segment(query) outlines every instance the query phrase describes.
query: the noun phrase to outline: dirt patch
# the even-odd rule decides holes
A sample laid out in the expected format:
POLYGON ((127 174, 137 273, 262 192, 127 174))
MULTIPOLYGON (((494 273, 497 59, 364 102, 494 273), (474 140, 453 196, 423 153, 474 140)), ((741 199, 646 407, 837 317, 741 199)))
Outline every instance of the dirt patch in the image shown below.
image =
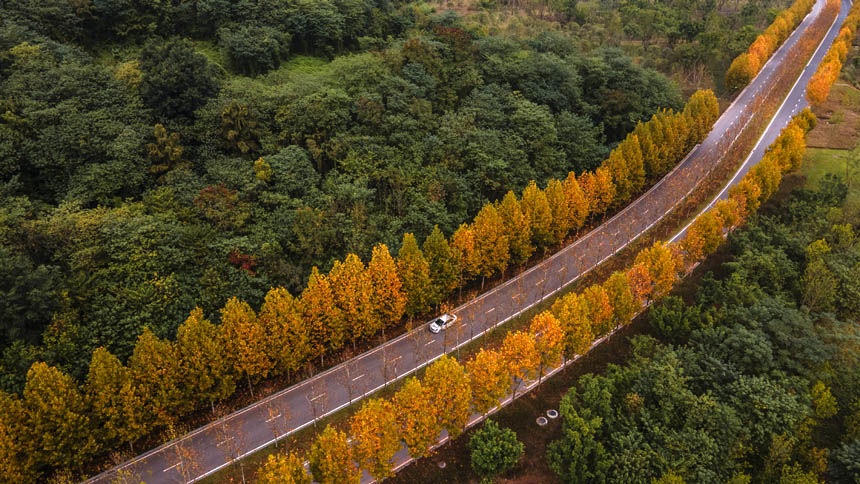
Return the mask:
POLYGON ((822 105, 816 106, 813 110, 819 121, 815 129, 809 133, 807 143, 808 147, 842 149, 850 149, 855 146, 860 135, 860 90, 846 84, 837 84, 832 87, 829 97, 822 105))

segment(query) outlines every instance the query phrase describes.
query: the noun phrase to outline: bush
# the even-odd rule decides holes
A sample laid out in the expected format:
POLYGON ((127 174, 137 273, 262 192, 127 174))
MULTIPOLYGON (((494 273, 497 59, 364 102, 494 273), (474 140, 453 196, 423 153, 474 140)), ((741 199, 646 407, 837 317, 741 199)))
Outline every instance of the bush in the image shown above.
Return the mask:
POLYGON ((483 428, 475 432, 471 437, 469 443, 469 448, 471 452, 471 466, 476 473, 482 476, 490 476, 500 474, 512 468, 524 453, 524 445, 517 440, 516 433, 507 428, 501 428, 493 421, 487 420, 483 428))
POLYGON ((685 340, 693 330, 709 325, 712 318, 710 314, 702 314, 701 306, 687 306, 681 298, 676 296, 669 296, 662 300, 660 304, 653 306, 648 313, 651 325, 657 332, 660 337, 673 342, 679 342, 685 340))
POLYGON ((838 449, 831 453, 828 472, 830 481, 836 484, 853 484, 860 483, 860 440, 854 440, 854 441, 843 445, 838 449))
POLYGON ((290 35, 269 27, 242 26, 237 28, 223 29, 219 32, 219 42, 234 71, 248 75, 257 75, 278 68, 282 59, 288 54, 290 45, 290 35))
POLYGON ((142 100, 154 110, 157 117, 170 119, 183 118, 193 118, 194 111, 205 103, 218 92, 219 86, 212 67, 204 56, 195 51, 190 41, 175 39, 164 42, 155 40, 148 43, 144 48, 140 57, 140 68, 143 74, 140 87, 142 100))

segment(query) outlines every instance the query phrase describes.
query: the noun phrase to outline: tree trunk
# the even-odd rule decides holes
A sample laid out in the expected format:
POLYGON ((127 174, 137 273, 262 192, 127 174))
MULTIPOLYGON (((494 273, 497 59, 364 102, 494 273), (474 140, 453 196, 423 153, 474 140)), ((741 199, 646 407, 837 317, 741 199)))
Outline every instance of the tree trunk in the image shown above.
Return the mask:
POLYGON ((248 372, 246 372, 247 381, 249 388, 250 393, 252 398, 255 398, 250 378, 250 376, 248 372))

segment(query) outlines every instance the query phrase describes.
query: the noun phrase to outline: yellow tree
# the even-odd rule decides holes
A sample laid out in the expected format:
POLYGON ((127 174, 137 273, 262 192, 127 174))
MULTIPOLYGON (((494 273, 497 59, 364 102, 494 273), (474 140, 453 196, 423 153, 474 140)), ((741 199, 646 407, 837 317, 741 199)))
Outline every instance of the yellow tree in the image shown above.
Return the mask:
POLYGON ((747 53, 743 53, 734 59, 726 73, 726 86, 731 90, 736 91, 746 87, 758 71, 757 60, 747 53))
POLYGON ((310 329, 303 315, 303 311, 299 300, 292 296, 284 287, 273 287, 267 293, 259 314, 258 319, 265 331, 268 341, 267 354, 272 361, 276 373, 287 372, 289 378, 289 373, 300 369, 312 354, 310 329))
MULTIPOLYGON (((457 254, 437 225, 423 243, 422 249, 428 264, 431 282, 431 292, 429 300, 430 304, 437 306, 447 299, 457 286, 459 282, 460 270, 457 258, 457 254)), ((405 310, 405 295, 400 288, 400 292, 405 310)), ((402 317, 403 311, 402 309, 399 316, 402 317)))
POLYGON ((749 173, 761 190, 760 197, 762 201, 767 201, 777 190, 782 178, 782 170, 779 160, 771 153, 766 153, 761 161, 752 168, 749 173))
POLYGON ((498 211, 504 223, 506 235, 508 239, 511 258, 511 263, 516 266, 520 265, 526 262, 534 252, 535 248, 531 241, 531 229, 529 220, 523 212, 517 199, 513 191, 508 191, 499 206, 498 211))
POLYGON ((603 164, 608 170, 611 175, 617 191, 617 196, 615 200, 616 204, 622 203, 628 200, 633 193, 632 182, 629 177, 628 166, 621 149, 618 147, 610 153, 609 157, 603 164))
POLYGON ((392 460, 395 454, 400 448, 400 436, 394 406, 388 401, 381 399, 370 399, 364 403, 359 411, 350 418, 350 428, 354 455, 359 466, 365 470, 375 479, 379 481, 394 475, 392 469, 393 465, 392 460))
POLYGON ((636 304, 640 306, 644 305, 651 297, 653 284, 648 267, 643 263, 636 263, 626 273, 627 279, 636 304))
POLYGON ((737 200, 730 198, 719 200, 715 205, 714 209, 722 222, 724 229, 730 229, 737 226, 740 222, 739 206, 737 200))
POLYGON ((656 242, 652 247, 644 249, 638 253, 633 264, 642 264, 647 268, 653 287, 651 293, 652 299, 658 299, 664 296, 672 287, 674 283, 676 275, 676 260, 669 249, 663 244, 656 242))
POLYGON ((605 214, 614 199, 615 193, 615 189, 610 172, 607 167, 599 167, 593 173, 589 172, 585 172, 580 179, 580 184, 588 200, 593 214, 605 214))
POLYGON ((25 410, 22 401, 15 396, 0 390, 0 475, 7 482, 11 484, 21 484, 35 481, 35 477, 32 472, 25 464, 27 458, 25 452, 27 437, 27 426, 25 410))
POLYGON ((257 477, 257 482, 261 484, 312 484, 312 477, 305 470, 303 460, 295 453, 292 452, 288 454, 282 453, 274 454, 270 454, 257 477))
POLYGON ((687 231, 681 244, 682 248, 687 254, 687 258, 686 258, 691 265, 694 263, 703 260, 704 254, 705 238, 700 227, 695 224, 692 224, 687 231))
POLYGON ((470 415, 471 391, 469 377, 460 363, 446 355, 444 355, 428 367, 424 379, 424 385, 429 394, 430 403, 434 407, 439 426, 445 429, 452 438, 458 437, 464 429, 470 415))
POLYGON ((659 163, 659 159, 660 155, 658 147, 656 146, 648 123, 642 123, 640 120, 633 132, 639 140, 640 148, 643 158, 643 162, 646 174, 646 179, 655 179, 657 174, 655 168, 659 163))
POLYGON ((552 219, 551 239, 553 244, 557 244, 565 239, 573 226, 570 212, 570 208, 567 202, 564 185, 561 181, 552 178, 548 183, 545 193, 548 202, 551 209, 552 219))
POLYGON ((334 296, 328 279, 318 271, 317 267, 313 267, 308 284, 301 296, 301 304, 305 320, 310 327, 312 355, 320 357, 321 361, 324 353, 328 350, 336 350, 342 347, 346 334, 341 311, 332 302, 334 296))
POLYGON ((472 228, 476 240, 475 249, 478 274, 482 276, 482 287, 484 278, 493 276, 496 272, 504 273, 510 258, 509 243, 504 222, 495 205, 487 203, 483 206, 473 221, 472 228))
POLYGON ((515 331, 507 334, 502 344, 501 351, 502 356, 507 365, 511 375, 514 379, 513 384, 513 397, 516 398, 516 391, 521 381, 535 378, 540 362, 540 356, 536 346, 534 337, 527 333, 520 331, 515 331))
POLYGON ((148 415, 156 420, 155 424, 171 424, 178 414, 178 410, 184 406, 184 400, 179 384, 180 368, 176 350, 170 342, 158 339, 147 326, 138 338, 128 364, 133 384, 139 387, 141 394, 147 397, 146 404, 149 410, 148 415))
POLYGON ((552 241, 552 212, 545 194, 543 190, 539 189, 534 181, 531 181, 523 192, 520 205, 530 224, 532 240, 536 247, 545 249, 551 245, 552 241))
MULTIPOLYGON (((99 429, 99 440, 106 446, 119 442, 130 444, 146 433, 149 429, 143 397, 131 380, 130 372, 119 360, 105 348, 101 347, 93 351, 85 386, 86 395, 95 428, 99 429)), ((199 398, 193 395, 189 398, 199 398)))
POLYGON ((636 134, 630 133, 620 145, 626 164, 628 170, 627 177, 629 181, 631 190, 631 195, 635 195, 644 187, 645 177, 645 171, 643 154, 641 148, 640 142, 636 134))
POLYGON ((581 295, 581 303, 586 309, 587 314, 593 330, 599 336, 607 333, 612 329, 613 313, 608 294, 602 286, 596 284, 587 288, 581 295))
POLYGON ((609 299, 609 303, 613 310, 612 317, 612 324, 616 326, 629 324, 637 309, 637 305, 626 274, 627 273, 618 271, 612 274, 604 284, 604 289, 609 299))
POLYGON ((266 376, 273 367, 273 362, 267 355, 268 343, 265 328, 258 320, 252 308, 245 302, 234 297, 229 299, 220 312, 225 342, 225 353, 233 364, 236 373, 245 375, 251 393, 253 396, 252 380, 256 381, 266 376))
POLYGON ((538 372, 539 382, 542 377, 546 368, 551 368, 559 363, 561 359, 564 347, 564 333, 560 322, 550 311, 543 311, 532 319, 529 328, 529 332, 532 336, 535 342, 535 347, 539 356, 539 370, 538 372))
POLYGON ((707 211, 698 217, 692 224, 691 229, 695 227, 702 236, 703 241, 702 248, 704 256, 712 254, 719 246, 723 240, 722 236, 723 224, 716 210, 712 209, 707 211))
POLYGON ((494 407, 498 405, 500 400, 505 396, 510 386, 511 377, 507 366, 501 354, 494 350, 487 350, 482 348, 477 355, 466 363, 466 368, 472 388, 472 407, 479 413, 484 414, 494 407))
POLYGON ((334 298, 332 302, 338 307, 343 317, 346 332, 355 349, 357 340, 363 336, 373 334, 380 329, 373 316, 371 297, 371 284, 363 263, 356 254, 349 253, 342 262, 337 260, 328 275, 334 298))
POLYGON ((590 212, 590 207, 587 199, 576 177, 574 172, 570 172, 564 183, 565 196, 568 204, 568 213, 571 218, 569 223, 572 228, 578 230, 583 226, 590 212))
POLYGON ((760 205, 761 193, 761 189, 748 173, 739 183, 730 189, 729 194, 730 198, 736 200, 738 204, 738 211, 740 220, 745 220, 748 216, 757 211, 760 205))
POLYGON ((235 377, 231 369, 231 364, 225 353, 225 342, 221 327, 217 327, 205 318, 201 308, 195 307, 185 321, 177 330, 176 347, 180 370, 179 384, 186 402, 207 402, 211 405, 216 401, 230 396, 235 391, 235 377))
POLYGON ((405 313, 411 317, 427 309, 430 293, 430 282, 429 265, 423 255, 412 233, 405 233, 403 239, 402 245, 398 253, 397 262, 398 274, 407 298, 405 313))
POLYGON ((309 457, 311 473, 314 481, 320 484, 359 484, 361 474, 353 459, 352 447, 349 442, 345 433, 339 431, 328 425, 316 439, 312 445, 309 457))
POLYGON ((476 243, 474 233, 469 225, 464 223, 458 229, 453 235, 451 245, 455 255, 457 263, 459 276, 458 281, 458 286, 462 287, 471 275, 477 274, 476 265, 477 267, 475 245, 476 243))
POLYGON ((24 408, 27 416, 27 428, 25 444, 28 467, 36 469, 78 467, 84 464, 98 449, 94 430, 89 419, 86 403, 72 378, 58 369, 38 361, 32 365, 28 372, 23 393, 24 408))
POLYGON ((413 377, 408 379, 403 386, 393 397, 400 434, 407 447, 410 457, 417 459, 429 455, 431 448, 438 438, 441 428, 437 416, 440 410, 432 405, 430 391, 423 386, 420 381, 413 377))
MULTIPOLYGON (((380 329, 397 324, 403 316, 406 306, 407 298, 397 272, 397 266, 386 245, 378 244, 373 248, 371 259, 367 267, 367 273, 370 285, 370 295, 373 317, 376 322, 374 326, 380 329)), ((436 260, 441 256, 434 252, 434 261, 437 267, 444 265, 436 260)), ((434 292, 440 290, 436 285, 438 281, 433 279, 434 292)), ((451 270, 448 271, 449 277, 454 278, 451 270)), ((447 251, 447 244, 442 248, 447 251)), ((452 265, 449 261, 448 265, 452 265)))

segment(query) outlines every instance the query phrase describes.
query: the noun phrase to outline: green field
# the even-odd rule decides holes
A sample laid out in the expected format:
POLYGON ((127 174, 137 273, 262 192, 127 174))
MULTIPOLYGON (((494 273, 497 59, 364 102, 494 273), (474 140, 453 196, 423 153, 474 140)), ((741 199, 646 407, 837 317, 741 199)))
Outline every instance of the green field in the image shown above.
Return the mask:
MULTIPOLYGON (((847 181, 849 176, 846 166, 848 160, 852 154, 852 151, 835 149, 813 148, 808 147, 801 170, 801 174, 805 179, 805 186, 811 188, 817 186, 820 180, 828 173, 833 174, 843 180, 847 181)), ((853 183, 849 183, 849 193, 843 205, 846 220, 855 221, 860 217, 860 173, 855 169, 851 175, 853 183)))

